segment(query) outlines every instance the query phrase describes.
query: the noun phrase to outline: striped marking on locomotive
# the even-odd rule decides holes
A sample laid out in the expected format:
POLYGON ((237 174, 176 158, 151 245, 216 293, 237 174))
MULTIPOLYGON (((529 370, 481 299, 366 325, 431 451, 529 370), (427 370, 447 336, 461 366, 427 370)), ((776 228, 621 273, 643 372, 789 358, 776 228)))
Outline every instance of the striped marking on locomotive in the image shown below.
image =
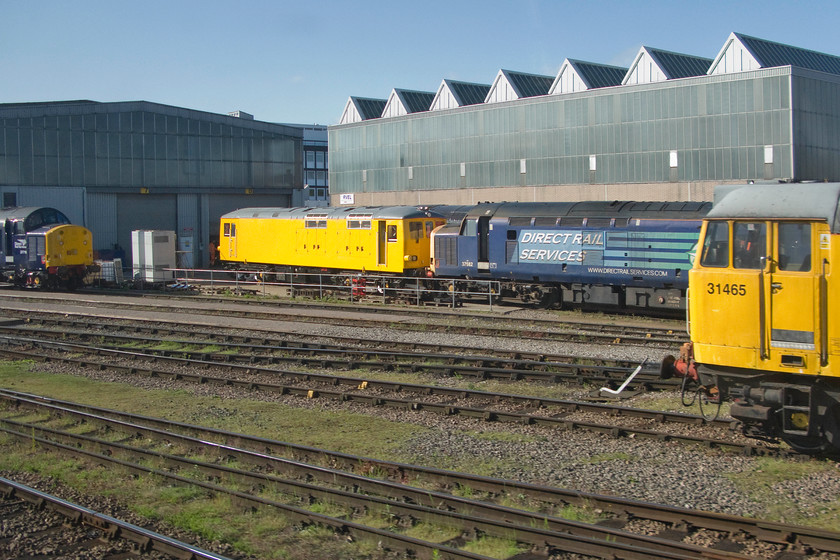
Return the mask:
POLYGON ((603 257, 605 266, 645 268, 689 268, 692 264, 690 254, 697 241, 698 235, 692 232, 661 232, 650 235, 638 235, 624 232, 620 233, 607 233, 607 245, 603 257))

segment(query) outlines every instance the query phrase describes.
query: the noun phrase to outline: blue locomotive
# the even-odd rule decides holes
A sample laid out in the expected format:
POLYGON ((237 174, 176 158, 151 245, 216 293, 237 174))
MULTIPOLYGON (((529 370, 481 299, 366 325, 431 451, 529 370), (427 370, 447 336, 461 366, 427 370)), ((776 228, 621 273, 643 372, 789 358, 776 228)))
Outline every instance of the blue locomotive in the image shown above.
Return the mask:
POLYGON ((0 209, 0 270, 3 280, 19 287, 38 288, 42 287, 72 289, 81 285, 86 274, 96 268, 94 264, 91 232, 82 226, 72 225, 65 214, 53 208, 43 207, 15 207, 0 209))
POLYGON ((457 279, 449 281, 450 289, 476 289, 468 284, 473 279, 499 281, 500 297, 513 297, 550 306, 561 306, 565 303, 651 309, 684 309, 688 277, 703 218, 712 207, 709 202, 607 202, 589 201, 573 203, 482 203, 468 209, 459 222, 451 222, 433 232, 431 270, 435 277, 457 279))

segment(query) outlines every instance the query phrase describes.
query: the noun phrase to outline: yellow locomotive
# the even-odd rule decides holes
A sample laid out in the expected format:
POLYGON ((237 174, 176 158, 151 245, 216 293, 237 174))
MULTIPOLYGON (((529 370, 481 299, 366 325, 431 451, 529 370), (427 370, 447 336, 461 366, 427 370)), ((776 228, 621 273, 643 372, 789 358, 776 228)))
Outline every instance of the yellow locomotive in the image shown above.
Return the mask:
POLYGON ((430 264, 430 240, 432 231, 445 223, 445 218, 409 205, 386 207, 284 208, 244 208, 221 216, 219 253, 220 261, 281 271, 358 271, 412 276, 424 273, 430 264))
POLYGON ((747 435, 781 438, 800 452, 840 451, 840 277, 833 272, 833 264, 840 263, 840 183, 718 186, 715 205, 703 222, 695 264, 689 275, 689 312, 691 347, 675 369, 681 374, 698 377, 701 387, 711 388, 712 399, 732 398, 731 415, 742 422, 747 435))
POLYGON ((91 232, 82 226, 72 225, 66 215, 54 208, 42 207, 15 207, 0 209, 0 273, 5 281, 23 288, 56 288, 73 289, 82 285, 86 274, 99 269, 94 263, 91 232))

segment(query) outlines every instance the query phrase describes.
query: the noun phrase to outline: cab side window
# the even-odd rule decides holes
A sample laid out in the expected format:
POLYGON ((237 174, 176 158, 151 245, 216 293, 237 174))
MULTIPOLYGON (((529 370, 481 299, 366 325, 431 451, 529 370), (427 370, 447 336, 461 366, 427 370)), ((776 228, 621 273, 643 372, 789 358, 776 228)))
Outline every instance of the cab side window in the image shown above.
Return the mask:
POLYGON ((702 251, 701 262, 701 266, 708 267, 725 267, 728 265, 729 245, 729 228, 727 222, 709 222, 707 227, 702 251))
POLYGON ((779 269, 785 271, 800 271, 805 272, 811 270, 811 233, 810 224, 796 223, 780 223, 778 227, 778 241, 779 269))
POLYGON ((761 269, 761 256, 767 256, 766 249, 766 230, 764 222, 736 222, 733 227, 733 267, 739 269, 761 269))
POLYGON ((423 238, 423 226, 422 222, 409 222, 409 238, 418 242, 423 238))
POLYGON ((477 219, 468 219, 463 222, 461 231, 460 235, 465 236, 475 237, 477 234, 477 226, 478 222, 477 219))

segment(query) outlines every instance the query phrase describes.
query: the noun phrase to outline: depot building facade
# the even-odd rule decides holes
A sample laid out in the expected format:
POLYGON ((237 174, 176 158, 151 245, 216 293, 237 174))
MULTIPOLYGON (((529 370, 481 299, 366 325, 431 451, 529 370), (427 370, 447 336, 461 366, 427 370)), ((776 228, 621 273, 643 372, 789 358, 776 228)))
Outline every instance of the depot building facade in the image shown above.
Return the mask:
POLYGON ((332 204, 472 204, 479 201, 674 200, 712 200, 713 185, 750 181, 840 181, 840 57, 733 33, 713 59, 642 46, 629 68, 566 59, 555 77, 502 70, 487 84, 443 80, 436 92, 394 89, 387 98, 349 97, 339 124, 329 127, 330 191, 332 204))

